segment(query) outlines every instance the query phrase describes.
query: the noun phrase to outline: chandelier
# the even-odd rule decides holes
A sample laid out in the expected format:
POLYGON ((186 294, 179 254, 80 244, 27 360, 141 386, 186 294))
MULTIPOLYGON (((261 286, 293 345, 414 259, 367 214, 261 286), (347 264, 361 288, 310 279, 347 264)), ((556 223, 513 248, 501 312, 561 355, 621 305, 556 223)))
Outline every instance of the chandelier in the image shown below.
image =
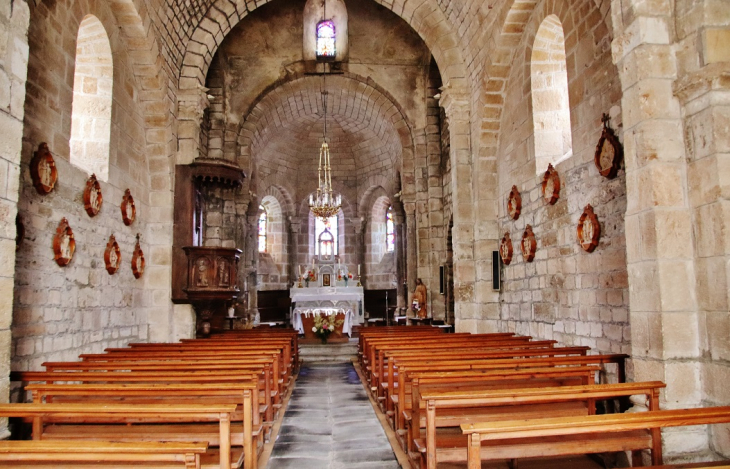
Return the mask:
POLYGON ((327 120, 326 122, 327 110, 327 102, 326 104, 327 91, 322 91, 322 97, 324 112, 324 124, 323 141, 320 152, 318 171, 318 186, 316 191, 316 195, 310 194, 309 206, 312 212, 319 218, 323 220, 330 218, 339 212, 341 205, 341 195, 333 196, 331 178, 330 154, 326 138, 327 120))

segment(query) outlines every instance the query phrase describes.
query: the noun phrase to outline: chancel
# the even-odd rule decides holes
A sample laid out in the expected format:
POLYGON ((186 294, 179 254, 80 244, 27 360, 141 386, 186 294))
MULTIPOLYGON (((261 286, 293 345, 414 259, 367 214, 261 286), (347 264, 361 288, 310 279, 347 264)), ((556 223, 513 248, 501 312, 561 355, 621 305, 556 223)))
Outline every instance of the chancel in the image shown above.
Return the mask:
MULTIPOLYGON (((308 442, 285 415, 291 399, 331 395, 341 408, 323 407, 323 434, 368 438, 386 428, 391 439, 355 452, 356 443, 322 447, 323 460, 383 467, 469 465, 552 455, 570 459, 574 448, 606 449, 616 465, 730 460, 730 426, 720 410, 730 403, 730 28, 728 0, 266 0, 0 0, 0 290, 6 299, 0 309, 0 434, 18 459, 40 448, 44 457, 103 458, 108 467, 132 465, 135 454, 168 458, 159 465, 267 465, 285 464, 308 442), (94 434, 77 421, 60 430, 35 407, 24 407, 36 392, 66 393, 50 400, 73 409, 83 392, 99 401, 79 419, 99 422, 98 445, 45 444, 45 439, 94 434), (102 408, 153 392, 174 410, 113 416, 102 408), (337 419, 369 400, 374 404, 352 420, 374 419, 368 434, 337 419), (532 436, 516 422, 550 417, 556 433, 532 436), (31 434, 12 417, 33 421, 38 447, 14 445, 31 434), (201 441, 181 441, 181 424, 200 427, 201 441), (280 428, 301 438, 270 451, 280 428), (511 383, 525 408, 499 393, 504 381, 511 383), (512 420, 498 429, 490 401, 512 420), (165 441, 152 441, 156 425, 173 428, 165 441), (77 373, 71 384, 44 373, 77 373), (359 388, 312 389, 337 382, 359 388), (515 455, 509 435, 525 443, 515 455), (207 409, 178 407, 195 400, 207 409), (667 428, 684 420, 698 426, 667 428), (634 454, 620 456, 618 441, 634 454), (104 384, 91 379, 107 370, 104 384), (595 407, 608 392, 611 403, 595 407)), ((574 467, 595 462, 581 453, 574 467)), ((0 466, 11 462, 0 444, 0 466)))

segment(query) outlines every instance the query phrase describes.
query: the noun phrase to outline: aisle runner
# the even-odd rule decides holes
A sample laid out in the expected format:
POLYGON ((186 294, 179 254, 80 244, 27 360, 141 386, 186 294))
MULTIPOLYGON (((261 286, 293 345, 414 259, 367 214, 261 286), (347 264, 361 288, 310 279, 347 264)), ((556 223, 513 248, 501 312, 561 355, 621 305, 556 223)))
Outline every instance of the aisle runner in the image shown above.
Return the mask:
POLYGON ((342 468, 355 469, 399 469, 398 464, 384 432, 367 397, 352 364, 312 365, 302 367, 268 465, 268 469, 338 469, 342 468))

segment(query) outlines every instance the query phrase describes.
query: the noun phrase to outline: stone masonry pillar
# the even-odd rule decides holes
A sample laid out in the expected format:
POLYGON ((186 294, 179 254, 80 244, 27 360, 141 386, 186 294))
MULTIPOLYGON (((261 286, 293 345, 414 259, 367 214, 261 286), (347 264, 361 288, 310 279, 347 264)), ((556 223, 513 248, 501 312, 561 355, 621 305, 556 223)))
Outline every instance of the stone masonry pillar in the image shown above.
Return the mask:
POLYGON ((473 187, 473 172, 470 130, 470 106, 468 96, 454 91, 447 83, 441 92, 440 104, 444 109, 449 123, 450 139, 450 155, 452 171, 453 205, 454 224, 452 233, 453 247, 454 282, 455 310, 454 314, 456 331, 466 331, 461 319, 469 319, 478 317, 480 313, 477 307, 475 290, 476 272, 474 245, 474 229, 475 221, 473 187))
MULTIPOLYGON (((673 2, 648 2, 641 0, 615 0, 611 3, 615 36, 612 47, 614 61, 618 67, 623 91, 622 101, 627 189, 626 236, 630 302, 630 317, 634 380, 660 380, 669 384, 664 394, 663 408, 691 407, 701 405, 700 341, 692 233, 692 217, 688 196, 686 156, 679 102, 672 91, 677 74, 677 62, 674 50, 673 2)), ((671 445, 674 451, 683 451, 697 443, 690 438, 677 438, 671 445)))

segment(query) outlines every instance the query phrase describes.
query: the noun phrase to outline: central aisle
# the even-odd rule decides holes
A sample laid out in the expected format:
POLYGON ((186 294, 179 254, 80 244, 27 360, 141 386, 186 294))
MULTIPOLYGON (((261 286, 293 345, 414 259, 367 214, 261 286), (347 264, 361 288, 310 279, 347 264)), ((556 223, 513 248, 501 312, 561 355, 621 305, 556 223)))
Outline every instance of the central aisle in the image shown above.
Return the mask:
POLYGON ((355 469, 396 469, 400 467, 356 372, 351 364, 324 365, 313 364, 302 366, 267 467, 271 469, 338 469, 342 468, 355 469))

